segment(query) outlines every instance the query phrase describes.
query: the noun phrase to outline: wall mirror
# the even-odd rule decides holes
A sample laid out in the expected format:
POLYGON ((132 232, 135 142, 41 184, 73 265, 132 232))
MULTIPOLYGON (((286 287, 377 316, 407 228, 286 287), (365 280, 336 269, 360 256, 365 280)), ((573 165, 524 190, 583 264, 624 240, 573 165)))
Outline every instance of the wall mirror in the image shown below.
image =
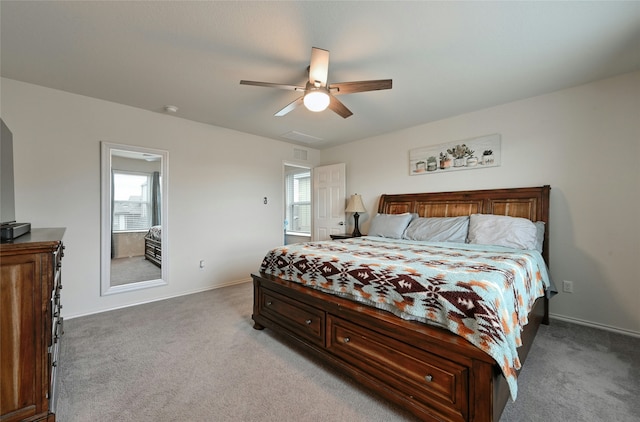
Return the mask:
POLYGON ((168 284, 168 195, 167 191, 168 179, 168 151, 102 142, 101 147, 101 295, 108 295, 168 284))

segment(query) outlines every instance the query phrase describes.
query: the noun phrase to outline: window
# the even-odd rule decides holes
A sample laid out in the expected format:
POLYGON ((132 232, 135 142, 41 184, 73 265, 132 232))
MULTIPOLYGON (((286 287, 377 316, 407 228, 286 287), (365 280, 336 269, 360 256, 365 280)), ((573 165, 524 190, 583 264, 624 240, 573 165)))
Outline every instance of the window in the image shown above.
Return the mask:
POLYGON ((307 234, 311 234, 311 177, 309 169, 289 167, 291 170, 287 172, 286 177, 286 231, 307 234))
POLYGON ((152 174, 115 171, 113 173, 113 231, 127 231, 146 230, 150 228, 152 224, 152 201, 151 194, 152 174))

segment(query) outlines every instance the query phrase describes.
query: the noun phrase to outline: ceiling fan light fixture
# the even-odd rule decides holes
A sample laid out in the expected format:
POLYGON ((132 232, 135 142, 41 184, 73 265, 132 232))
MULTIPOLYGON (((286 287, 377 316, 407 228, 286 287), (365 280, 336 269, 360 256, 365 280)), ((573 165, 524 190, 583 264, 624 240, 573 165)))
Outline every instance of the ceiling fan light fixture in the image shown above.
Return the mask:
POLYGON ((316 112, 324 111, 328 106, 330 102, 329 94, 321 90, 314 90, 305 94, 303 101, 305 107, 311 111, 316 112))

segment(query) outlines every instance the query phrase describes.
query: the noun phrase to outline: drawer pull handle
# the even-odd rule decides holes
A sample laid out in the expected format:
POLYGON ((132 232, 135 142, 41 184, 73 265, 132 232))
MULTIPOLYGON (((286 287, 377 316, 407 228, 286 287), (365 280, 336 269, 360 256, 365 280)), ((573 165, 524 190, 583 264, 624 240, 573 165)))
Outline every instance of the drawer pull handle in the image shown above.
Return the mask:
POLYGON ((312 320, 310 319, 308 319, 304 322, 308 325, 310 325, 312 322, 312 320))
POLYGON ((433 376, 430 374, 429 374, 425 376, 425 380, 430 383, 431 382, 433 381, 433 376))
POLYGON ((266 304, 267 306, 271 306, 272 304, 271 300, 270 302, 269 300, 266 304))
POLYGON ((344 343, 348 343, 350 342, 350 338, 348 337, 346 337, 343 339, 344 343))

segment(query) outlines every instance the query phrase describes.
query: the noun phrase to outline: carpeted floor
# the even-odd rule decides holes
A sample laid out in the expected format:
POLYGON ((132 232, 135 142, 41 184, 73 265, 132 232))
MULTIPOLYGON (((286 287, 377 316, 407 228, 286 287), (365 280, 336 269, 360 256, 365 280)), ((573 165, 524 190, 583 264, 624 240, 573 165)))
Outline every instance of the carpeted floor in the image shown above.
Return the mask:
POLYGON ((519 377, 519 391, 517 401, 508 403, 500 422, 514 421, 523 422, 553 421, 564 422, 640 422, 640 339, 589 327, 552 320, 549 326, 541 326, 530 354, 519 377))
POLYGON ((134 257, 111 259, 111 286, 113 286, 148 280, 153 280, 161 278, 161 268, 157 266, 143 256, 136 256, 134 257))
MULTIPOLYGON (((305 354, 268 330, 257 331, 252 328, 252 287, 249 282, 238 285, 66 321, 62 348, 57 422, 112 421, 349 421, 413 421, 412 416, 361 388, 346 377, 305 354)), ((519 398, 508 403, 500 422, 639 421, 640 410, 640 339, 552 320, 552 325, 541 327, 519 381, 519 398)))

